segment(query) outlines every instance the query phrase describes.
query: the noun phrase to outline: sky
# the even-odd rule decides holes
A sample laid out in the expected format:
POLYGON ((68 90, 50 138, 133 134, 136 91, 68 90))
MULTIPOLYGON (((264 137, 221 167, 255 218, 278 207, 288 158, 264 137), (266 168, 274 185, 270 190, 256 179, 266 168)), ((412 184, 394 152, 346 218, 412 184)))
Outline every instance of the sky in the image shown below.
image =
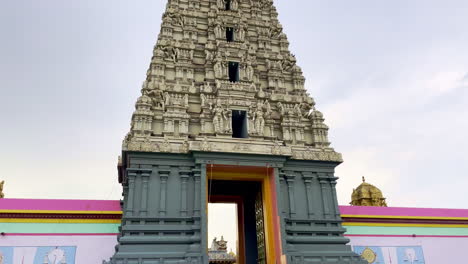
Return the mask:
MULTIPOLYGON (((343 154, 345 162, 337 168, 336 175, 340 177, 337 188, 339 204, 349 204, 352 190, 360 184, 362 176, 382 190, 390 206, 452 208, 468 208, 468 200, 465 195, 468 184, 468 157, 464 152, 468 147, 468 0, 398 0, 386 1, 364 0, 275 0, 281 23, 307 80, 306 87, 317 103, 317 108, 323 112, 330 129, 329 136, 334 148, 343 154)), ((121 188, 117 182, 117 158, 121 151, 121 141, 130 128, 130 119, 150 62, 166 1, 160 0, 125 1, 121 0, 86 0, 74 1, 52 0, 4 0, 0 4, 0 179, 6 181, 4 191, 7 198, 117 199, 121 198, 121 188)))

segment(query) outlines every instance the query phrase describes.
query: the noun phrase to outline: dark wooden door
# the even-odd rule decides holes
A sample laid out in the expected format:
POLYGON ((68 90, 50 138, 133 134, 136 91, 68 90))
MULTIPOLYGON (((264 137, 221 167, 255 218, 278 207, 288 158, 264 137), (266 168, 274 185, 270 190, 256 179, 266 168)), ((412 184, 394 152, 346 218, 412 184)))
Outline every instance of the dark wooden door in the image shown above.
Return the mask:
POLYGON ((257 246, 258 256, 257 263, 260 264, 265 264, 267 263, 266 258, 265 235, 264 214, 263 204, 262 193, 260 190, 257 194, 255 202, 255 206, 256 228, 257 246))

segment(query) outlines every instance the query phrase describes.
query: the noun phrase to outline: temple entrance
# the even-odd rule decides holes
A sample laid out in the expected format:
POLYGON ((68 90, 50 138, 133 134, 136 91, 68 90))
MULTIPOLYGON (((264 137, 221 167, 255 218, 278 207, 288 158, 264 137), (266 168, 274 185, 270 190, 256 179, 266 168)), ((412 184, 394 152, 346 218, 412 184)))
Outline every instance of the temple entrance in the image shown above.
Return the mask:
MULTIPOLYGON (((236 264, 253 264, 282 263, 282 258, 281 235, 276 197, 276 193, 275 172, 273 168, 268 166, 263 167, 234 165, 206 164, 206 200, 207 204, 225 203, 235 204, 237 211, 233 214, 237 216, 237 241, 228 241, 230 247, 235 246, 237 250, 236 264)), ((215 217, 224 218, 223 214, 215 217)), ((208 241, 208 246, 214 241, 208 241)), ((208 229, 211 227, 208 221, 208 229)))
MULTIPOLYGON (((226 234, 218 234, 218 238, 223 235, 223 244, 225 237, 232 237, 235 232, 237 237, 235 241, 228 241, 228 254, 231 248, 235 246, 236 260, 236 264, 266 264, 265 229, 264 220, 263 199, 261 182, 255 181, 210 180, 208 184, 209 219, 212 221, 208 223, 209 235, 211 230, 223 228, 219 226, 222 222, 226 225, 223 231, 226 234), (233 220, 225 218, 235 216, 235 222, 237 226, 232 226, 233 220), (225 210, 216 210, 218 205, 225 210)), ((217 242, 213 240, 215 246, 217 242)), ((216 256, 216 254, 211 255, 216 256)))

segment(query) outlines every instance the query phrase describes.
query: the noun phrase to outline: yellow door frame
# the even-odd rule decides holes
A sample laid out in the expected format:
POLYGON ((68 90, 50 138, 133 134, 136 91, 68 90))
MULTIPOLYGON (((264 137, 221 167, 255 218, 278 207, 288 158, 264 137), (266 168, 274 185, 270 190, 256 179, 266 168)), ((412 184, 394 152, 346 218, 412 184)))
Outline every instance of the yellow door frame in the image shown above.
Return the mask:
MULTIPOLYGON (((270 167, 237 166, 236 166, 228 165, 207 164, 206 173, 208 179, 206 188, 208 189, 209 180, 251 181, 261 182, 263 206, 264 212, 266 256, 267 264, 273 264, 278 263, 282 254, 280 239, 279 217, 276 205, 276 187, 274 173, 274 169, 270 167)), ((208 196, 206 202, 208 203, 208 196)))

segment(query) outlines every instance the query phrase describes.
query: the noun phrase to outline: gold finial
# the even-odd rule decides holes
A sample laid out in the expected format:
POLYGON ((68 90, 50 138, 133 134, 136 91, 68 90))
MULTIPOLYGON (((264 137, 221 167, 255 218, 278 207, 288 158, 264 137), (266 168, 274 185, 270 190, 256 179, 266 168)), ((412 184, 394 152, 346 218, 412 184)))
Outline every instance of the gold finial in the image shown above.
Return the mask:
POLYGON ((350 204, 356 206, 373 206, 386 207, 387 205, 382 193, 380 189, 371 184, 366 183, 364 175, 362 178, 362 183, 355 189, 353 189, 351 200, 352 199, 350 204))
POLYGON ((4 198, 4 195, 3 190, 5 181, 4 180, 0 182, 0 198, 4 198))

